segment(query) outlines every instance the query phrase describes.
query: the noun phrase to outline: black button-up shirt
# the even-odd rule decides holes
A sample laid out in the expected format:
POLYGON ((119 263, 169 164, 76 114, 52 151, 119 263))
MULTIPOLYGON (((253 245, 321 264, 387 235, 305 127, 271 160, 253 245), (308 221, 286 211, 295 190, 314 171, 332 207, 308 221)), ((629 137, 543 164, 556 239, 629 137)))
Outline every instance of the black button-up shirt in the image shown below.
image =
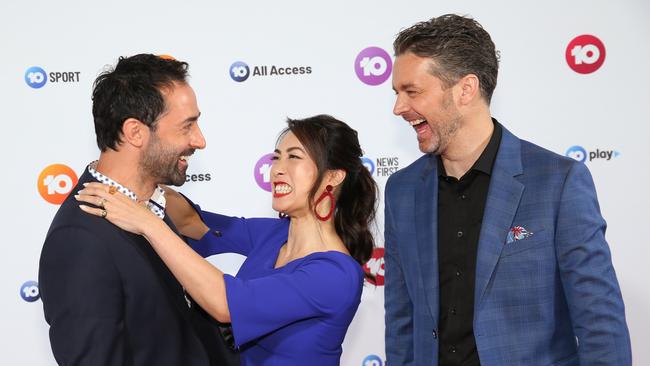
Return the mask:
POLYGON ((498 150, 502 133, 501 126, 494 120, 494 131, 485 149, 469 171, 459 180, 454 177, 447 176, 442 160, 438 155, 439 184, 438 189, 438 256, 440 285, 439 350, 439 366, 471 366, 480 365, 473 330, 474 295, 476 262, 478 242, 489 186, 492 169, 498 150))

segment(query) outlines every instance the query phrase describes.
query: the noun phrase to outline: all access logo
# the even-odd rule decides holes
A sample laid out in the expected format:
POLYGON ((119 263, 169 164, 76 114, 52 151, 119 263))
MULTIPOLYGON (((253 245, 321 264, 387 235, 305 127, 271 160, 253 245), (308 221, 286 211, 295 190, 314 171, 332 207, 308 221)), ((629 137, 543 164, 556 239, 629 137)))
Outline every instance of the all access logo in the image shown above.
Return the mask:
POLYGON ((271 173, 272 159, 274 154, 270 153, 261 157, 257 162, 254 168, 254 176, 255 180, 259 187, 269 192, 273 191, 272 190, 271 183, 271 173))
POLYGON ((384 278, 384 273, 385 269, 384 264, 384 248, 380 247, 374 249, 371 257, 368 261, 363 267, 364 271, 374 276, 374 280, 368 279, 369 282, 377 286, 384 286, 385 281, 384 278))
POLYGON ((592 35, 580 35, 572 40, 567 46, 565 54, 568 65, 576 72, 582 74, 587 74, 592 73, 599 69, 604 64, 606 53, 605 47, 601 40, 592 35))
POLYGON ((37 184, 39 193, 47 202, 58 205, 64 201, 78 181, 76 174, 71 168, 63 164, 54 164, 45 168, 39 175, 37 184))
POLYGON ((237 82, 242 82, 248 79, 250 75, 250 69, 248 65, 244 62, 240 61, 235 61, 230 67, 229 72, 232 79, 237 82))
POLYGON ((377 47, 367 47, 358 54, 355 60, 355 71, 358 78, 365 84, 374 86, 379 85, 386 81, 390 77, 392 70, 392 60, 389 54, 381 48, 377 47))

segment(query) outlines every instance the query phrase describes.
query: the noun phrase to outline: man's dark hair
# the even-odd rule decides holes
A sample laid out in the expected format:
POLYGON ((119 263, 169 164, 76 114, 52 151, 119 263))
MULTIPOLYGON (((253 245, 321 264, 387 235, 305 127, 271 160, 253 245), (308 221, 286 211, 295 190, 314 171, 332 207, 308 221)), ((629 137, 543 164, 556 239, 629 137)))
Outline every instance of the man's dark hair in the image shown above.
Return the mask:
POLYGON ((497 83, 498 67, 498 61, 494 44, 490 36, 477 21, 468 17, 451 14, 446 14, 414 25, 401 31, 397 36, 393 44, 395 55, 398 56, 410 52, 420 57, 426 57, 432 60, 431 73, 442 81, 445 87, 450 87, 454 85, 463 77, 469 74, 475 74, 479 80, 481 93, 489 106, 492 95, 497 83))
POLYGON ((96 79, 93 85, 93 113, 96 136, 98 146, 102 152, 110 148, 116 150, 121 141, 121 131, 125 120, 129 118, 137 119, 154 130, 159 117, 165 112, 166 106, 162 90, 173 87, 174 83, 185 83, 188 76, 188 64, 173 59, 163 58, 150 54, 140 54, 129 57, 120 57, 116 66, 104 72, 96 79))

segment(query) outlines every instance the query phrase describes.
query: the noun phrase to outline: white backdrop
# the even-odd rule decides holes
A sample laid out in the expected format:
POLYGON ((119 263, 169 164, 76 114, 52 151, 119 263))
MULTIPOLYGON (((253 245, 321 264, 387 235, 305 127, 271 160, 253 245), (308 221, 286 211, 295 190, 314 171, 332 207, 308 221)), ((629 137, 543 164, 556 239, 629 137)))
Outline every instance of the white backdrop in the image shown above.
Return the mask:
MULTIPOLYGON (((650 198, 645 190, 650 179, 648 145, 649 59, 650 3, 642 0, 614 1, 591 0, 527 2, 491 1, 330 1, 324 2, 286 1, 232 2, 170 1, 42 1, 5 1, 0 4, 2 139, 0 150, 6 161, 0 188, 3 196, 0 217, 4 254, 0 259, 2 306, 0 337, 0 363, 7 365, 54 365, 36 283, 40 250, 47 230, 58 205, 49 202, 66 193, 65 171, 49 165, 62 163, 80 175, 86 164, 98 156, 92 123, 90 93, 93 80, 106 64, 113 64, 119 56, 145 52, 167 54, 188 62, 202 113, 200 124, 207 140, 207 148, 193 156, 188 173, 196 176, 180 189, 208 210, 240 216, 273 216, 269 193, 257 185, 255 168, 259 158, 270 152, 287 116, 298 118, 320 113, 332 114, 358 129, 362 145, 382 191, 388 175, 396 168, 404 167, 420 156, 413 131, 391 112, 394 99, 389 80, 374 86, 364 83, 355 71, 355 61, 362 50, 374 45, 392 54, 391 44, 397 31, 415 22, 450 12, 473 15, 491 34, 500 54, 500 73, 492 108, 494 116, 521 138, 530 140, 559 153, 585 158, 595 180, 603 213, 609 224, 607 235, 626 306, 636 365, 649 365, 650 305, 647 226, 650 198), (254 75, 255 66, 297 67, 297 75, 254 75), (245 69, 231 69, 236 60, 249 65, 248 79, 236 82, 231 75, 245 75, 245 69), (579 63, 591 73, 578 73, 569 65, 579 63), (591 37, 574 39, 583 34, 602 40, 603 50, 591 37), (604 150, 605 158, 589 158, 604 150), (576 47, 573 57, 565 55, 576 47), (50 176, 50 186, 42 184, 50 176)), ((383 286, 366 285, 358 313, 345 340, 342 365, 382 366, 385 358, 383 339, 383 286)), ((234 255, 211 259, 233 273, 242 259, 234 255)), ((381 79, 382 64, 370 52, 366 71, 381 79)), ((381 279, 382 258, 380 251, 372 266, 381 279)), ((376 232, 382 233, 383 217, 380 213, 376 232)))

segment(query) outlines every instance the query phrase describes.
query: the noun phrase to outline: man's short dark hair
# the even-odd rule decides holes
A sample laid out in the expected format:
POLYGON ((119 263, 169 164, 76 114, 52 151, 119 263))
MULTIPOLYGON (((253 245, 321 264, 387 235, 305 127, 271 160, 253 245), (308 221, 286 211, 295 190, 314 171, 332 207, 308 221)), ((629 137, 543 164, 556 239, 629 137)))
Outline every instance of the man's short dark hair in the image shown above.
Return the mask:
POLYGON ((498 68, 498 61, 494 44, 490 36, 477 21, 468 17, 451 14, 446 14, 414 25, 401 31, 396 38, 393 45, 396 57, 409 52, 421 57, 430 58, 433 62, 431 73, 442 81, 445 87, 450 87, 457 83, 461 78, 469 74, 475 74, 479 79, 481 94, 489 105, 497 82, 498 68))
POLYGON ((92 95, 94 124, 98 146, 102 152, 110 148, 116 150, 121 141, 121 131, 124 121, 130 118, 136 119, 155 130, 158 119, 165 111, 166 107, 162 89, 173 87, 174 83, 186 83, 188 75, 188 64, 173 59, 163 58, 150 54, 139 54, 129 57, 120 57, 117 65, 101 74, 94 82, 92 95))

